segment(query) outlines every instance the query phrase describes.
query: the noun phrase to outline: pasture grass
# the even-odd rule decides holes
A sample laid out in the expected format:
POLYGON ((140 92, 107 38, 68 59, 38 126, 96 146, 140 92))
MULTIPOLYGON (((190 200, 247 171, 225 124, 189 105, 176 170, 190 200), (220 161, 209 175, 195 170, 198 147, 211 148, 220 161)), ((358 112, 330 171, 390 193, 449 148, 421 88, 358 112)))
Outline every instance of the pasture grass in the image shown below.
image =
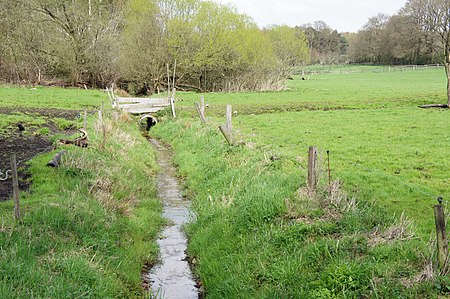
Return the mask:
POLYGON ((97 90, 82 90, 74 88, 66 88, 54 87, 50 88, 42 87, 30 87, 10 85, 2 85, 0 88, 0 136, 6 136, 12 131, 17 130, 17 123, 22 123, 28 131, 37 131, 38 135, 41 129, 50 123, 62 130, 78 129, 82 127, 82 117, 70 119, 65 118, 67 110, 86 110, 90 111, 99 107, 102 102, 108 102, 107 98, 104 92, 97 90), (42 115, 42 111, 47 111, 56 110, 48 115, 42 115))
POLYGON ((357 207, 348 210, 344 207, 328 205, 326 197, 309 198, 305 196, 305 179, 299 171, 287 171, 282 160, 270 160, 270 151, 242 146, 228 148, 215 129, 179 120, 178 124, 163 124, 155 133, 169 141, 177 153, 175 160, 181 177, 185 179, 187 189, 186 196, 192 199, 196 220, 186 227, 189 238, 189 253, 197 259, 197 272, 201 278, 209 298, 355 298, 376 296, 391 298, 399 296, 411 298, 436 294, 431 281, 414 282, 422 273, 432 254, 426 243, 416 238, 414 232, 410 232, 405 240, 388 240, 382 237, 380 242, 374 241, 379 230, 381 236, 400 223, 396 217, 373 205, 359 201, 357 207))
MULTIPOLYGON (((294 80, 288 82, 289 90, 281 92, 247 93, 211 93, 206 95, 205 100, 209 106, 206 113, 210 116, 225 115, 225 104, 231 104, 238 113, 243 115, 310 110, 328 110, 371 109, 401 107, 413 107, 424 104, 437 103, 446 103, 446 82, 444 69, 431 69, 422 71, 410 72, 375 73, 336 75, 315 75, 307 76, 305 81, 299 76, 294 76, 294 80)), ((185 108, 194 111, 193 105, 195 101, 199 101, 199 95, 195 93, 183 93, 179 96, 182 101, 177 104, 181 109, 185 108)))
POLYGON ((346 190, 351 190, 359 197, 382 206, 399 215, 404 211, 417 222, 424 238, 428 238, 434 227, 434 221, 431 210, 438 196, 449 199, 450 195, 448 188, 449 182, 450 163, 446 163, 446 150, 450 141, 450 134, 445 128, 449 113, 447 110, 427 110, 403 107, 386 109, 349 111, 322 111, 267 114, 236 118, 236 127, 240 129, 240 137, 259 146, 270 144, 275 145, 271 150, 272 154, 281 157, 285 164, 296 167, 306 174, 307 148, 312 145, 318 146, 320 152, 323 172, 322 183, 326 184, 328 180, 326 170, 327 155, 326 150, 330 151, 332 177, 343 181, 346 190))
MULTIPOLYGON (((37 156, 28 162, 32 181, 31 192, 21 192, 21 203, 22 219, 13 220, 13 205, 12 201, 0 202, 0 298, 142 298, 144 294, 141 275, 142 265, 155 263, 158 257, 158 250, 155 239, 163 222, 161 215, 162 207, 156 196, 155 177, 157 170, 155 152, 147 140, 143 138, 132 120, 128 116, 115 113, 113 121, 110 111, 106 111, 105 124, 107 138, 103 141, 96 118, 90 114, 88 121, 90 147, 86 149, 70 146, 59 146, 55 151, 37 156), (58 150, 66 150, 61 166, 56 169, 45 166, 58 150)), ((73 105, 59 100, 73 96, 65 94, 66 90, 60 89, 61 98, 56 100, 49 98, 47 103, 54 103, 54 108, 63 109, 86 107, 77 103, 77 98, 73 98, 73 105)), ((101 98, 90 100, 91 92, 73 90, 73 95, 80 93, 87 103, 99 103, 101 98)), ((66 120, 56 118, 54 123, 63 128, 71 125, 66 120)), ((52 98, 54 90, 42 89, 42 93, 52 98)), ((43 102, 36 103, 23 103, 27 107, 39 107, 43 102)), ((19 93, 26 90, 19 88, 12 93, 19 93)), ((11 91, 0 89, 3 94, 11 91)), ((50 133, 41 127, 42 133, 50 133)), ((92 94, 101 95, 100 91, 92 94)), ((16 102, 17 108, 22 104, 16 102)))
POLYGON ((450 285, 447 276, 440 276, 436 268, 434 244, 428 242, 433 235, 434 223, 432 207, 437 196, 450 197, 447 190, 449 166, 445 159, 450 135, 445 127, 449 110, 420 110, 418 104, 445 102, 445 78, 439 69, 418 72, 335 75, 319 75, 304 81, 297 78, 289 83, 292 90, 274 93, 206 94, 208 124, 202 126, 192 104, 200 97, 192 93, 179 93, 179 121, 162 122, 152 130, 155 135, 170 143, 174 148, 180 177, 185 181, 186 196, 192 199, 196 219, 186 227, 190 242, 188 252, 197 259, 196 269, 205 287, 208 298, 434 298, 448 294, 450 285), (310 145, 319 146, 321 171, 320 190, 315 197, 308 196, 306 190, 307 152, 310 145), (230 148, 216 128, 223 122, 226 103, 231 103, 236 111, 233 124, 237 145, 230 148), (333 184, 340 186, 329 193, 326 166, 326 150, 330 150, 333 184))
POLYGON ((26 115, 19 112, 9 114, 0 114, 0 136, 6 136, 9 132, 13 130, 17 131, 17 123, 21 123, 27 127, 32 129, 41 127, 47 122, 45 117, 26 115))
POLYGON ((98 90, 82 90, 75 88, 64 88, 56 87, 48 88, 39 86, 35 87, 1 86, 0 91, 0 107, 17 108, 33 108, 56 109, 75 110, 92 109, 100 106, 101 102, 106 100, 107 98, 103 92, 98 90))

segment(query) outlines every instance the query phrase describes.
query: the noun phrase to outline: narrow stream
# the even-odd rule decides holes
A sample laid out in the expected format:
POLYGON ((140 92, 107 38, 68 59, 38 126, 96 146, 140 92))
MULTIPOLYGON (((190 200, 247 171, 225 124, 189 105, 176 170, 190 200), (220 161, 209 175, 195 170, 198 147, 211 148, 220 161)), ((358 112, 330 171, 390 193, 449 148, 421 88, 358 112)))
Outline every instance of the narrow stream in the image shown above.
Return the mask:
POLYGON ((164 211, 163 215, 168 219, 169 225, 162 231, 162 236, 158 241, 160 248, 160 253, 161 263, 152 268, 149 273, 153 295, 159 299, 199 299, 199 293, 192 273, 189 266, 185 252, 187 247, 187 241, 186 237, 182 231, 182 225, 188 222, 189 212, 189 202, 182 198, 180 185, 176 177, 176 168, 171 164, 172 152, 158 141, 154 139, 150 139, 150 141, 158 151, 158 163, 161 169, 161 173, 158 177, 157 186, 158 196, 164 204, 164 211))

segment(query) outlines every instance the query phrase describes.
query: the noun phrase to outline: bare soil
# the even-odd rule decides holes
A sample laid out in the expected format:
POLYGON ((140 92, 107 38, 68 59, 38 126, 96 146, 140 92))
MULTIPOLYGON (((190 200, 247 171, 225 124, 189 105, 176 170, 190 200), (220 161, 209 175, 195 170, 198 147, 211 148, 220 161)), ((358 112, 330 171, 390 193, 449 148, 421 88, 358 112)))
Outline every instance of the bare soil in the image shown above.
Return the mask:
MULTIPOLYGON (((21 191, 28 190, 32 179, 27 171, 27 166, 26 162, 37 155, 47 152, 52 151, 54 148, 50 140, 46 137, 33 135, 32 132, 21 132, 17 129, 13 129, 4 135, 0 135, 0 201, 9 200, 12 195, 12 182, 11 178, 3 180, 6 175, 6 171, 11 169, 11 164, 10 160, 11 154, 16 153, 17 157, 19 180, 19 187, 21 191)), ((25 109, 15 108, 4 108, 0 107, 0 115, 8 114, 16 112, 20 112, 32 116, 44 116, 49 118, 49 121, 44 126, 49 128, 52 133, 59 133, 70 134, 73 132, 59 130, 50 120, 52 117, 65 118, 73 121, 80 111, 55 109, 37 109, 29 108, 25 109)))

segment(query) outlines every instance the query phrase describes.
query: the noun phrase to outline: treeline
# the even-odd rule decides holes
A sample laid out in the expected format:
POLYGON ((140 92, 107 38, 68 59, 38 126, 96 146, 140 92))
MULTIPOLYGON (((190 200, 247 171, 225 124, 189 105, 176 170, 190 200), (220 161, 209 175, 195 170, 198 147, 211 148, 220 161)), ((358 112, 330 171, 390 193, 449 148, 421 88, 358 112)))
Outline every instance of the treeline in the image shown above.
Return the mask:
POLYGON ((310 60, 312 64, 337 64, 346 63, 348 59, 348 51, 349 43, 347 39, 347 34, 339 33, 326 24, 324 21, 316 21, 311 24, 306 24, 298 28, 305 32, 308 43, 310 54, 310 60))
POLYGON ((234 7, 201 0, 0 0, 0 82, 49 84, 54 82, 73 85, 104 87, 114 82, 131 93, 144 94, 167 90, 172 83, 180 90, 213 91, 278 90, 284 88, 286 80, 297 66, 308 64, 368 63, 375 64, 421 64, 443 62, 450 71, 450 63, 446 53, 450 52, 448 18, 448 0, 409 0, 399 14, 389 17, 382 14, 372 17, 358 33, 339 33, 322 21, 295 27, 273 26, 261 30, 249 16, 238 13, 234 7))
POLYGON ((294 67, 309 62, 310 58, 305 34, 301 29, 284 26, 275 26, 261 30, 250 17, 238 13, 235 8, 207 1, 194 0, 0 0, 0 80, 8 82, 25 82, 32 83, 65 82, 70 84, 103 87, 116 81, 133 93, 151 93, 166 90, 170 80, 179 89, 208 91, 276 90, 284 88, 285 81, 291 74, 294 67))
POLYGON ((323 21, 319 21, 299 27, 305 32, 310 50, 311 62, 317 64, 357 63, 378 64, 390 64, 394 65, 411 64, 447 63, 449 50, 450 30, 450 2, 446 0, 408 0, 398 14, 391 16, 380 14, 370 18, 363 28, 356 33, 339 33, 331 28, 323 21))
POLYGON ((442 58, 434 50, 434 46, 439 40, 423 31, 419 23, 412 20, 406 10, 402 10, 399 14, 391 16, 380 14, 371 18, 358 33, 349 36, 349 52, 348 54, 350 61, 358 63, 387 64, 424 64, 441 62, 442 58))

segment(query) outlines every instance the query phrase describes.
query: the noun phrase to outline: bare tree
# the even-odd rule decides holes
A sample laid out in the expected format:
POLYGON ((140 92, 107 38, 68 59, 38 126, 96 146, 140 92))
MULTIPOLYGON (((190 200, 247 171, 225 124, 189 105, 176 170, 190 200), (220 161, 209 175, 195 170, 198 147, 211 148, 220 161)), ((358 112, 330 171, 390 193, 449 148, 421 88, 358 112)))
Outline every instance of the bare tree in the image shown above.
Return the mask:
POLYGON ((407 16, 409 16, 411 21, 415 22, 419 25, 423 32, 427 34, 430 38, 430 45, 441 60, 445 66, 447 81, 447 105, 450 109, 450 0, 409 0, 401 12, 407 16))
POLYGON ((34 0, 29 2, 30 12, 36 27, 46 23, 47 37, 49 41, 45 53, 53 53, 64 73, 70 73, 72 84, 85 83, 96 86, 103 86, 113 75, 113 71, 110 66, 113 62, 116 54, 114 43, 120 32, 121 15, 119 13, 121 6, 119 1, 104 1, 100 0, 87 2, 79 0, 34 0))

